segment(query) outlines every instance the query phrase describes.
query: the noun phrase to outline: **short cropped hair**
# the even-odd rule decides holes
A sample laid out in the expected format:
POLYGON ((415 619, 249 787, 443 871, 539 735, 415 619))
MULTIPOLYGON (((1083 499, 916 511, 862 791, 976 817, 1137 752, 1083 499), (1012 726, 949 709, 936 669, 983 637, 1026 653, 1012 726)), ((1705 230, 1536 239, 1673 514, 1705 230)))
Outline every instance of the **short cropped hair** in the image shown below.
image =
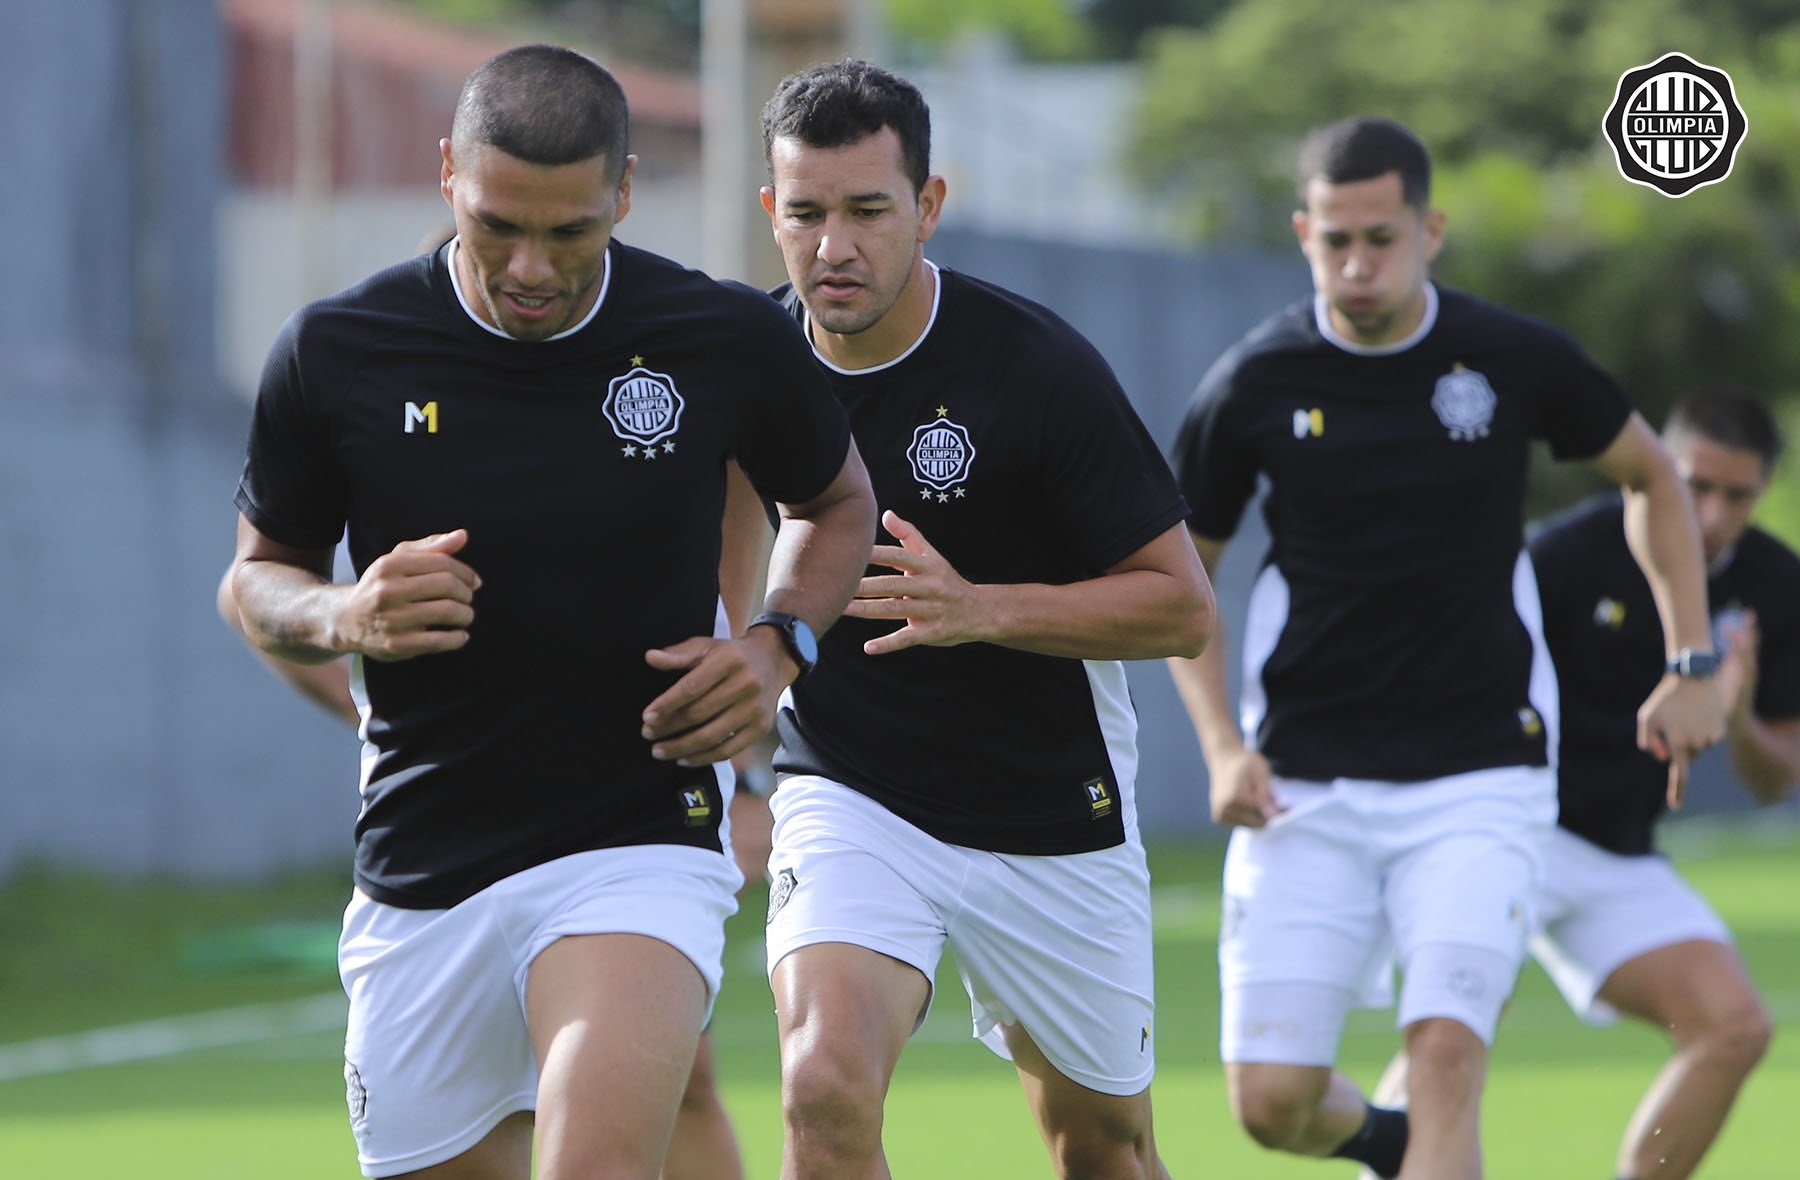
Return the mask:
POLYGON ((1729 449, 1753 452, 1763 460, 1766 472, 1773 470, 1784 449, 1784 441, 1774 415, 1763 401, 1737 390, 1718 390, 1680 400, 1669 412, 1664 429, 1665 434, 1685 433, 1703 438, 1729 449))
POLYGON ((1422 213, 1430 205, 1431 159, 1422 142, 1406 127, 1389 119, 1354 115, 1310 132, 1303 144, 1298 157, 1297 196, 1302 209, 1307 205, 1309 184, 1316 178, 1334 185, 1374 179, 1393 171, 1401 177, 1403 199, 1408 206, 1422 213))
POLYGON ((830 148, 851 145, 887 127, 893 129, 900 143, 903 168, 916 193, 922 191, 929 176, 930 118, 928 106, 916 86, 898 75, 857 58, 812 66, 784 78, 762 110, 762 125, 766 164, 773 183, 773 145, 777 138, 792 138, 814 148, 830 148))
POLYGON ((528 163, 554 167, 604 156, 609 181, 622 177, 628 152, 629 112, 623 89, 606 69, 587 56, 565 48, 536 43, 502 52, 478 67, 465 81, 455 112, 451 136, 453 152, 459 154, 485 143, 528 163))

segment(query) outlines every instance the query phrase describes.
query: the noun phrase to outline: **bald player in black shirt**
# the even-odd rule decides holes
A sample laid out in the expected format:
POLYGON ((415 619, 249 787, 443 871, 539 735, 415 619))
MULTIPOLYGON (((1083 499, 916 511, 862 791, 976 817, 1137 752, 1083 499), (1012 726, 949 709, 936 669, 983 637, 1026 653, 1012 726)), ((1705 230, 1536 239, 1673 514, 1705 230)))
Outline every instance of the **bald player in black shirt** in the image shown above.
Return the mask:
POLYGON ((363 1173, 527 1180, 534 1168, 541 1179, 656 1176, 721 971, 723 928, 741 878, 719 839, 727 782, 714 767, 768 731, 778 694, 807 664, 804 639, 832 622, 853 590, 873 539, 874 504, 845 419, 791 321, 760 292, 710 279, 614 239, 632 191, 624 93, 600 65, 569 50, 533 45, 497 55, 468 78, 443 155, 441 187, 459 231, 452 243, 300 310, 282 330, 266 363, 237 501, 241 516, 233 591, 247 637, 273 656, 314 664, 350 652, 367 709, 355 880, 339 956, 350 1005, 344 1076, 363 1173), (764 612, 737 637, 713 637, 727 465, 733 460, 781 513, 764 612), (356 583, 331 583, 331 551, 346 528, 356 583))

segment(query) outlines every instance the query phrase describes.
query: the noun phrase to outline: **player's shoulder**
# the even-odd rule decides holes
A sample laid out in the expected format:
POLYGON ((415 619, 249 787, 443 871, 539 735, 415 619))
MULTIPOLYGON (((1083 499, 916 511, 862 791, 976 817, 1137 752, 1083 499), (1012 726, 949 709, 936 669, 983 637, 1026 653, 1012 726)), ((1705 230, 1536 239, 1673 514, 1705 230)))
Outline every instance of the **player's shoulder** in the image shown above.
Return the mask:
POLYGON ((1295 301, 1267 316, 1216 358, 1203 377, 1195 394, 1196 399, 1218 398, 1253 389, 1261 378, 1280 369, 1288 359, 1300 354, 1328 351, 1328 347, 1318 328, 1311 298, 1295 301))
POLYGON ((1464 291, 1439 285, 1437 289, 1439 299, 1438 332, 1458 344, 1465 341, 1504 348, 1549 346, 1558 351, 1576 349, 1575 341, 1567 331, 1542 318, 1464 291))
POLYGON ((665 314, 672 306, 691 314, 717 313, 731 319, 747 316, 752 322, 783 318, 763 291, 735 280, 722 279, 659 254, 615 240, 611 247, 619 272, 620 287, 626 298, 655 316, 665 314))
POLYGON ((342 347, 364 342, 372 344, 430 314, 437 302, 434 272, 441 266, 434 255, 428 254, 401 261, 374 273, 346 289, 303 305, 290 316, 280 334, 296 348, 320 344, 342 347))
POLYGON ((1794 601, 1800 601, 1800 555, 1779 538, 1757 526, 1751 525, 1745 531, 1738 544, 1736 560, 1745 564, 1746 570, 1773 590, 1790 595, 1794 601))
POLYGON ((1085 336, 1050 307, 999 284, 947 267, 937 269, 941 288, 939 315, 948 329, 972 345, 980 345, 1044 368, 1055 369, 1074 361, 1098 360, 1098 352, 1085 336))

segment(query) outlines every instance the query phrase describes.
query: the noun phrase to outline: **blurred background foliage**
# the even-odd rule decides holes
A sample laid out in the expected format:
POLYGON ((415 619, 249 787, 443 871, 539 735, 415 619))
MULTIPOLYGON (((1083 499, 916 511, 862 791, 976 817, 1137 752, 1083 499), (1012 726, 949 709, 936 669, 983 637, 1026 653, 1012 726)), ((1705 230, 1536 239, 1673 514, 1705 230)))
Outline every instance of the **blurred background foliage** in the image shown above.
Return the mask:
MULTIPOLYGON (((1653 424, 1681 395, 1729 385, 1779 403, 1792 435, 1800 422, 1800 228, 1800 3, 1790 0, 1393 0, 1375 6, 1331 0, 878 0, 898 60, 926 60, 974 34, 1002 37, 1025 60, 1139 60, 1141 107, 1116 159, 1091 165, 1124 168, 1148 192, 1180 209, 1178 246, 1253 245, 1292 251, 1293 157, 1306 130, 1352 112, 1384 114, 1412 126, 1432 149, 1437 170, 1433 200, 1449 215, 1449 235, 1435 273, 1445 282, 1550 320, 1569 331, 1622 380, 1653 424), (1675 200, 1622 179, 1600 126, 1621 74, 1673 50, 1728 72, 1750 125, 1729 179, 1675 200)), ((672 64, 693 66, 703 0, 395 0, 444 17, 512 20, 534 17, 672 64)), ((1764 506, 1764 522, 1800 545, 1800 486, 1790 476, 1764 506)), ((1540 467, 1535 508, 1565 500, 1586 486, 1578 469, 1540 467)))

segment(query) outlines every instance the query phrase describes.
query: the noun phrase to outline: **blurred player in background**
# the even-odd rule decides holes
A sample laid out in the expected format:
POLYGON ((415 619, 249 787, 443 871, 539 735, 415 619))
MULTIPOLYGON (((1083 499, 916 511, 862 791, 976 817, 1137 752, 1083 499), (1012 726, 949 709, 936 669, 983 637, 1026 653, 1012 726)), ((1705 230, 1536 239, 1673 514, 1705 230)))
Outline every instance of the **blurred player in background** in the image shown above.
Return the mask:
POLYGON ((1444 213, 1430 207, 1430 159, 1414 135, 1389 120, 1352 118, 1315 131, 1300 151, 1295 235, 1311 266, 1315 295, 1270 318, 1217 361, 1200 385, 1177 446, 1193 541, 1212 571, 1263 475, 1271 548, 1254 587, 1245 624, 1244 691, 1235 711, 1217 638, 1199 659, 1169 661, 1206 755, 1214 822, 1233 827, 1225 871, 1221 942, 1222 1050, 1233 1113, 1260 1145, 1301 1155, 1345 1157, 1408 1180, 1473 1180, 1480 1176, 1479 1104, 1494 1027, 1526 949, 1527 917, 1557 802, 1550 761, 1557 706, 1522 529, 1528 448, 1542 437, 1562 459, 1589 459, 1627 491, 1622 532, 1648 577, 1671 666, 1642 703, 1642 739, 1680 780, 1690 756, 1723 735, 1698 529, 1677 469, 1617 385, 1560 331, 1428 281, 1444 233, 1444 213), (1410 1141, 1406 1113, 1372 1106, 1334 1065, 1345 1014, 1389 957, 1391 939, 1405 972, 1398 1016, 1413 1063, 1410 1141))
POLYGON ((1102 357, 1047 308, 924 259, 946 194, 943 178, 929 174, 930 114, 907 80, 857 60, 791 74, 765 106, 762 125, 771 185, 761 192, 792 285, 776 293, 802 325, 850 418, 890 535, 809 675, 794 684, 781 710, 767 952, 781 1038, 786 1180, 872 1180, 889 1175, 881 1140, 885 1095, 903 1047, 925 1017, 941 952, 952 946, 973 1006, 975 1035, 1014 1063, 1058 1177, 1167 1177, 1155 1148, 1149 1087, 1154 1073, 1152 948, 1148 872, 1135 818, 1136 724, 1120 660, 1199 651, 1212 625, 1212 593, 1182 526, 1186 511, 1167 466, 1102 357))
MULTIPOLYGON (((1532 950, 1579 1016, 1595 1024, 1611 1023, 1621 1012, 1667 1032, 1676 1049, 1628 1122, 1616 1163, 1618 1180, 1686 1180, 1718 1134, 1739 1090, 1770 1042, 1771 1021, 1722 920, 1655 849, 1654 828, 1670 800, 1664 768, 1636 745, 1636 705, 1663 672, 1663 651, 1651 591, 1623 543, 1620 500, 1604 496, 1551 520, 1529 545, 1543 606, 1545 638, 1557 672, 1563 718, 1558 769, 1560 816, 1549 846, 1532 950)), ((1760 804, 1787 798, 1800 774, 1800 557, 1750 522, 1783 447, 1769 408, 1742 394, 1719 394, 1686 400, 1672 409, 1662 436, 1693 496, 1702 531, 1716 642, 1726 654, 1719 678, 1730 706, 1727 746, 1735 776, 1760 804)), ((1406 1072, 1403 1056, 1383 1079, 1379 1094, 1400 1094, 1406 1072)))

